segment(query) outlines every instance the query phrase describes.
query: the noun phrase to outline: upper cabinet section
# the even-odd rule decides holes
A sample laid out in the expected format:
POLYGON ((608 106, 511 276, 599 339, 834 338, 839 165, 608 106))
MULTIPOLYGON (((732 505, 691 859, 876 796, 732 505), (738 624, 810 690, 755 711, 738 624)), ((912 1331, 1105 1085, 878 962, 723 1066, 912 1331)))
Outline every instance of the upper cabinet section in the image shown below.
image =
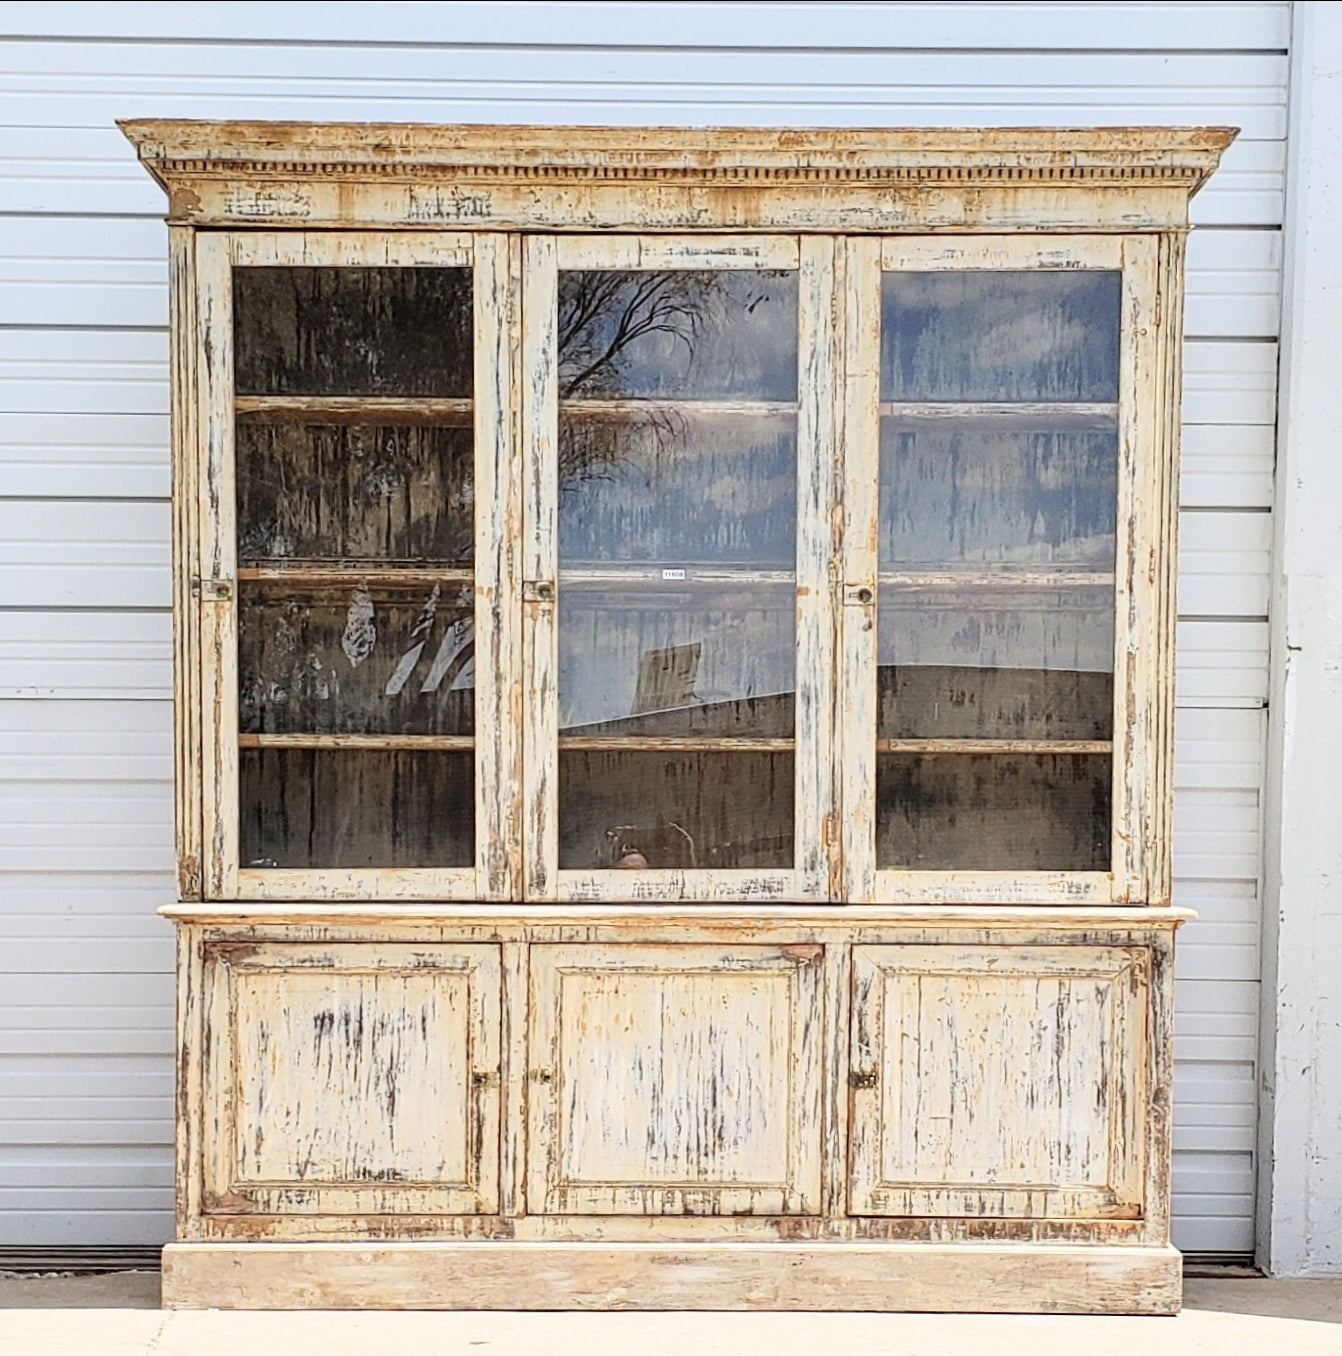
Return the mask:
POLYGON ((214 899, 588 902, 1159 904, 1168 901, 1179 331, 1187 203, 1231 136, 1221 129, 769 132, 132 123, 125 128, 172 197, 180 877, 184 894, 214 899))
POLYGON ((1184 227, 1188 200, 1210 173, 1235 133, 1227 128, 981 129, 730 129, 515 127, 223 122, 123 121, 147 168, 170 193, 169 220, 183 224, 246 227, 388 226, 418 229, 857 231, 912 234, 934 229, 1136 231, 1184 227))

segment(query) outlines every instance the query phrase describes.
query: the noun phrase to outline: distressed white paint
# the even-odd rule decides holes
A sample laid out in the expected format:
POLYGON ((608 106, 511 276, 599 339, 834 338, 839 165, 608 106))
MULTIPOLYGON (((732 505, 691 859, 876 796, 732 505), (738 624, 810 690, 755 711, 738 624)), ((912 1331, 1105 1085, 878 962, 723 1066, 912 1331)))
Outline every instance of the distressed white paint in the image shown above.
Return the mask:
POLYGON ((1282 440, 1278 473, 1279 514, 1272 602, 1272 716, 1269 747, 1265 921, 1264 1090, 1260 1146, 1272 1172, 1260 1181, 1260 1261, 1276 1275, 1342 1274, 1342 993, 1336 980, 1342 950, 1342 832, 1342 560, 1338 548, 1338 505, 1342 498, 1342 463, 1337 456, 1337 431, 1342 422, 1342 388, 1337 379, 1342 347, 1337 322, 1342 300, 1342 265, 1334 229, 1342 211, 1342 13, 1333 5, 1307 4, 1296 7, 1288 259, 1283 311, 1282 440))
POLYGON ((1183 505, 1211 511, 1204 541, 1220 559, 1184 557, 1175 897, 1204 913, 1180 940, 1175 1241, 1192 1248, 1248 1248, 1256 978, 1247 944, 1218 940, 1256 919, 1258 773, 1242 759, 1232 783, 1189 748, 1243 742, 1236 720, 1264 700, 1266 583, 1260 512, 1270 506, 1275 237, 1282 220, 1289 4, 774 5, 599 4, 163 6, 11 5, 0 25, 0 512, 0 856, 0 1241, 158 1242, 170 1233, 170 941, 149 911, 172 893, 168 620, 166 255, 161 198, 111 121, 117 116, 291 116, 489 121, 897 124, 1237 123, 1245 130, 1192 210, 1208 233, 1191 241, 1183 505))

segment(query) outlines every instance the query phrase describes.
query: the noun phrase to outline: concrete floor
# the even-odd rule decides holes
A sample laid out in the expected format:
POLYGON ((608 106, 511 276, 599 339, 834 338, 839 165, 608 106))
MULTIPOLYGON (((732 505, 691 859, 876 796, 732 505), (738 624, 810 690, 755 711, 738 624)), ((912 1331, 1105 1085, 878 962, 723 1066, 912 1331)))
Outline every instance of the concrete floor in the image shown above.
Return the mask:
POLYGON ((761 1356, 806 1352, 808 1356, 1011 1356, 1288 1356, 1342 1356, 1342 1281, 1188 1278, 1184 1312, 1175 1319, 946 1315, 670 1313, 347 1313, 163 1312, 158 1309, 158 1275, 141 1272, 99 1276, 0 1276, 0 1354, 11 1356, 264 1356, 268 1353, 376 1356, 595 1356, 606 1351, 628 1356, 761 1356))

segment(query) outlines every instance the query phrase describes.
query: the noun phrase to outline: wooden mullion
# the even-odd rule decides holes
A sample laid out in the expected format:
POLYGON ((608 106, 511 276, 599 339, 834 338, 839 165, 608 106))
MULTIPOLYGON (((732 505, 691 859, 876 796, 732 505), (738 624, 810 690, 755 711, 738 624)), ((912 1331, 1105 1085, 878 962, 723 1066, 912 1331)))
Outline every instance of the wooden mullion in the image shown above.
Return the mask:
POLYGON ((186 227, 169 227, 170 289, 171 462, 173 534, 173 612, 175 827, 178 898, 201 899, 203 868, 201 630, 199 585, 199 504, 197 491, 200 457, 198 392, 200 347, 196 321, 195 233, 186 227))
POLYGON ((832 237, 805 237, 801 242, 798 330, 797 502, 794 857, 799 898, 831 899, 842 896, 841 824, 839 796, 835 783, 836 729, 839 687, 834 560, 840 544, 837 523, 841 501, 841 449, 835 410, 835 390, 843 370, 842 288, 844 283, 840 242, 832 237))
POLYGON ((515 237, 483 232, 477 239, 475 286, 475 512, 476 806, 476 874, 480 899, 499 900, 519 898, 522 888, 522 737, 524 680, 522 670, 521 601, 518 553, 522 530, 521 416, 519 386, 521 244, 515 237))
POLYGON ((239 806, 237 740, 236 492, 233 405, 233 322, 230 236, 201 231, 196 238, 198 389, 197 421, 202 434, 200 471, 197 483, 201 549, 198 584, 201 610, 202 758, 204 845, 204 893, 210 899, 237 898, 239 851, 239 806))
POLYGON ((552 901, 558 899, 558 766, 557 735, 558 625, 556 611, 558 480, 558 271, 555 238, 535 235, 524 242, 522 285, 521 390, 523 461, 522 603, 524 628, 523 659, 526 681, 523 708, 523 896, 530 901, 552 901))
POLYGON ((881 241, 873 237, 852 237, 846 241, 847 306, 845 320, 842 445, 845 450, 843 495, 842 578, 840 698, 837 705, 842 715, 836 751, 841 757, 841 805, 845 900, 862 904, 876 899, 875 796, 877 717, 877 637, 879 490, 879 384, 881 304, 881 241))

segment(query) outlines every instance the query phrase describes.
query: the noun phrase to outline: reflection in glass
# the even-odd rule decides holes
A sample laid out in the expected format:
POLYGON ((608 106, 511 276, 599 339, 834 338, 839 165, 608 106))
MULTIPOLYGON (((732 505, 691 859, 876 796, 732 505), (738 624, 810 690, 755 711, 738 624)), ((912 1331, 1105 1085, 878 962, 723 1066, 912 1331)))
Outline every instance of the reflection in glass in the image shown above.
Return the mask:
POLYGON ((795 689, 794 588, 788 584, 693 591, 669 584, 660 589, 561 587, 559 697, 561 733, 667 733, 677 730, 718 735, 788 737, 793 733, 792 696, 795 689))
POLYGON ((1109 586, 1065 589, 902 588, 890 583, 880 590, 878 618, 878 738, 1109 739, 1112 733, 1113 605, 1109 586))
POLYGON ((930 272, 886 272, 882 284, 881 399, 903 401, 1049 401, 1114 402, 1118 392, 1120 272, 1099 270, 1001 271, 946 270, 930 272))
POLYGON ((471 589, 450 583, 370 587, 353 580, 338 585, 242 582, 239 601, 239 728, 242 733, 471 734, 474 725, 474 639, 471 589))
POLYGON ((1101 871, 1109 870, 1111 758, 1107 755, 986 755, 948 754, 877 756, 877 864, 879 868, 912 870, 1101 871))
POLYGON ((474 730, 474 493, 472 392, 474 364, 472 275, 464 268, 262 267, 233 271, 237 462, 239 819, 242 866, 258 868, 469 867, 474 860, 474 755, 467 746, 474 730))
POLYGON ((614 415, 561 415, 559 427, 560 496, 560 559, 566 564, 612 560, 660 561, 670 564, 735 563, 791 569, 795 557, 796 415, 701 414, 661 406, 614 415))
POLYGON ((793 856, 793 736, 795 731, 797 276, 789 271, 586 271, 561 273, 559 288, 559 865, 567 869, 788 867, 793 856), (772 740, 782 747, 723 748, 726 739, 772 740))
POLYGON ((683 753, 650 751, 592 752, 560 751, 559 862, 561 869, 663 869, 786 868, 792 865, 794 761, 792 753, 714 752, 683 753))
POLYGON ((625 398, 795 400, 797 391, 797 274, 783 271, 614 271, 583 270, 562 272, 559 281, 559 381, 561 398, 625 398))
POLYGON ((262 748, 240 750, 240 860, 243 868, 364 868, 467 867, 474 861, 473 755, 468 752, 422 752, 327 749, 262 748))
POLYGON ((1117 432, 1111 419, 1106 429, 1077 431, 1036 431, 995 421, 956 422, 949 420, 903 421, 888 417, 881 420, 881 479, 880 558, 885 566, 984 564, 1064 566, 1110 572, 1114 569, 1117 459, 1117 432))
POLYGON ((1120 273, 1105 271, 949 271, 883 274, 882 311, 877 713, 879 741, 980 741, 977 747, 879 750, 877 776, 877 863, 882 868, 914 870, 1107 870, 1109 863, 1115 600, 1120 273), (989 753, 981 741, 1024 741, 1038 748, 989 753), (1051 741, 1100 744, 1094 751, 1051 752, 1051 741))
POLYGON ((470 397, 473 383, 472 296, 471 270, 464 268, 249 267, 234 269, 235 388, 239 395, 352 395, 470 397))
POLYGON ((473 436, 470 427, 391 426, 281 422, 242 419, 237 423, 238 548, 241 559, 353 559, 442 563, 467 568, 473 559, 473 436))

